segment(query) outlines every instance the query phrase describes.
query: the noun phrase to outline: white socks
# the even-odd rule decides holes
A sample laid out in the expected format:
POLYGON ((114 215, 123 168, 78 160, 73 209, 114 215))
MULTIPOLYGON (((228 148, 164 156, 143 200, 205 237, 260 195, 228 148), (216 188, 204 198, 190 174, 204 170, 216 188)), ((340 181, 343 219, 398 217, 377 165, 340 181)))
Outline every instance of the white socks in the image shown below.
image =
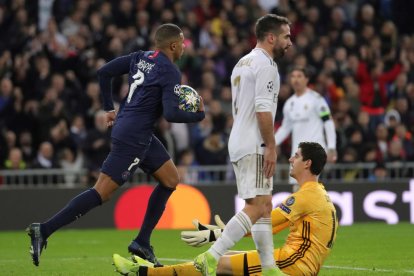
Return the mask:
MULTIPOLYGON (((208 251, 213 257, 217 260, 223 255, 231 248, 252 229, 252 224, 250 219, 248 215, 242 211, 241 211, 234 216, 233 216, 227 224, 221 236, 213 245, 208 251)), ((272 248, 272 260, 273 258, 273 246, 272 248)), ((273 239, 272 241, 272 247, 273 245, 273 239)))
POLYGON ((272 231, 271 222, 271 218, 261 218, 252 226, 251 231, 256 247, 260 257, 262 268, 272 268, 276 267, 274 256, 274 247, 272 231))

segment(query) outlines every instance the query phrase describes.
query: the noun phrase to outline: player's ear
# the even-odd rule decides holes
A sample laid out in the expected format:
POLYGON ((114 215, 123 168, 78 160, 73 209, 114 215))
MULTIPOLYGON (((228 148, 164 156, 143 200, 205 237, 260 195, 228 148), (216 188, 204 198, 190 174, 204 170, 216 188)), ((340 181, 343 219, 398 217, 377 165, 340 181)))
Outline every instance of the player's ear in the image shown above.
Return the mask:
POLYGON ((174 42, 170 44, 170 49, 173 51, 175 51, 176 47, 177 47, 176 42, 174 42))
POLYGON ((276 39, 276 35, 270 32, 269 31, 268 37, 268 39, 267 37, 269 43, 272 44, 274 43, 276 39))
POLYGON ((312 160, 310 159, 306 160, 305 163, 306 169, 310 168, 312 164, 312 160))

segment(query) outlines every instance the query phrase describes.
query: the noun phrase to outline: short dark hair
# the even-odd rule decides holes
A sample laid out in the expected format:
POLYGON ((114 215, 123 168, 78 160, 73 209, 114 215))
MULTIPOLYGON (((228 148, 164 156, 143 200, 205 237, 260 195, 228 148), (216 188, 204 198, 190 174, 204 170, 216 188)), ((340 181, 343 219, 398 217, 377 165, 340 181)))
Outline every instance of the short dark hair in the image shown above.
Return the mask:
POLYGON ((282 25, 289 25, 291 24, 289 20, 285 17, 279 16, 275 14, 268 14, 263 16, 257 20, 255 28, 256 36, 259 41, 263 41, 267 33, 271 32, 272 33, 278 34, 282 25))
POLYGON ((177 25, 170 23, 166 23, 168 24, 163 24, 159 26, 156 30, 155 35, 155 43, 157 47, 162 47, 160 48, 167 46, 167 43, 174 39, 174 40, 178 38, 179 38, 180 34, 182 31, 177 25))
POLYGON ((295 71, 299 71, 303 73, 305 77, 309 79, 310 77, 310 73, 308 69, 306 67, 302 66, 295 66, 290 69, 290 73, 294 72, 295 71))
POLYGON ((327 159, 327 155, 325 150, 319 143, 311 142, 302 142, 298 145, 301 150, 303 161, 309 160, 313 161, 312 162, 310 169, 311 173, 315 175, 319 175, 323 169, 326 163, 327 159))

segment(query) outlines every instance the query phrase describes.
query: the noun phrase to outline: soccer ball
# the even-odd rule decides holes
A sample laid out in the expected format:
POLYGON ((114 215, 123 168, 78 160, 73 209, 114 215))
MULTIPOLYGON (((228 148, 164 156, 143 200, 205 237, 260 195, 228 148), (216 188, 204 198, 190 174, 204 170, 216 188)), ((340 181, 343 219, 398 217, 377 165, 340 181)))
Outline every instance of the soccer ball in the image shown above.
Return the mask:
POLYGON ((200 104, 200 97, 196 91, 196 90, 189 86, 185 85, 181 85, 179 91, 179 109, 180 109, 187 112, 197 112, 199 108, 200 104))

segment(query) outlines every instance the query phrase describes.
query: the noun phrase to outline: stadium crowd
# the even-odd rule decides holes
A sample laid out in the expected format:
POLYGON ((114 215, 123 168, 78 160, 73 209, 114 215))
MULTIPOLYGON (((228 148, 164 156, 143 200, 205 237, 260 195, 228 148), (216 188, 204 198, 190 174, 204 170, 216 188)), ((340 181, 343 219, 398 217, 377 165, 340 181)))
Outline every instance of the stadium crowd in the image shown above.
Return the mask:
MULTIPOLYGON (((287 16, 292 23, 291 29, 294 45, 278 64, 282 80, 275 129, 281 123, 283 104, 292 92, 287 82, 289 69, 294 65, 305 66, 311 71, 311 87, 322 95, 329 103, 336 127, 338 158, 339 163, 414 161, 414 17, 410 14, 414 9, 414 2, 407 0, 296 0, 197 0, 122 0, 118 1, 88 0, 69 1, 65 0, 0 0, 0 168, 16 170, 30 168, 88 168, 90 175, 89 183, 93 183, 110 146, 110 132, 106 129, 96 72, 103 64, 111 59, 134 51, 152 48, 151 37, 156 27, 162 23, 172 22, 182 27, 185 37, 185 54, 178 64, 181 71, 183 82, 195 88, 203 98, 207 110, 206 119, 196 125, 172 124, 162 119, 157 126, 157 135, 180 166, 226 164, 228 160, 227 141, 232 122, 231 115, 231 94, 229 82, 231 71, 238 59, 254 47, 254 21, 266 12, 287 16)), ((129 91, 126 77, 113 80, 114 100, 119 103, 129 91)), ((288 140, 282 146, 277 162, 286 162, 291 150, 288 140)))

